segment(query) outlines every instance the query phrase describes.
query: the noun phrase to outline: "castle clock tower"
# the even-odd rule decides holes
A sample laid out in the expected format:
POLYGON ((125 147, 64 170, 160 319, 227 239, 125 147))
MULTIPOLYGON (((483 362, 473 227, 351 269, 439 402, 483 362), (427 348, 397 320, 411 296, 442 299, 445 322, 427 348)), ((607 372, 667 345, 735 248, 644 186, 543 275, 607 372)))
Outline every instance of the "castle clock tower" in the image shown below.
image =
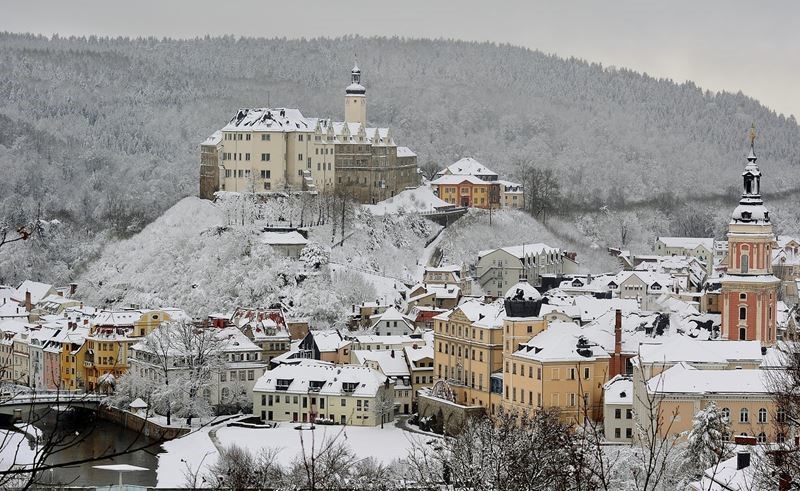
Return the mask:
POLYGON ((721 280, 722 337, 731 340, 759 340, 764 347, 776 344, 776 309, 780 280, 772 274, 772 249, 776 244, 768 209, 764 206, 760 191, 760 171, 756 163, 757 158, 754 151, 755 129, 752 127, 750 137, 751 145, 743 175, 743 193, 738 205, 732 214, 727 236, 729 245, 727 271, 721 280))
POLYGON ((361 83, 361 72, 356 64, 351 71, 351 84, 346 88, 345 107, 345 122, 350 123, 361 123, 362 127, 366 127, 366 89, 361 83))

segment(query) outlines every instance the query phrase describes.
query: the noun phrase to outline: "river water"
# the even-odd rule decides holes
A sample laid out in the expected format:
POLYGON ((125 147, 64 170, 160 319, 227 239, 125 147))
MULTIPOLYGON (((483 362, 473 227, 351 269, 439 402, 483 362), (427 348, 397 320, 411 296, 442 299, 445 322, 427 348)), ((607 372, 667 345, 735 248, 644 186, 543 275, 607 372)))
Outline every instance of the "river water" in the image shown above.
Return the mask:
MULTIPOLYGON (((67 417, 57 417, 55 411, 51 411, 41 419, 35 422, 35 426, 41 430, 45 436, 56 435, 64 443, 47 459, 47 464, 61 464, 89 458, 96 458, 133 448, 141 447, 154 442, 138 433, 112 423, 94 418, 94 413, 87 411, 76 411, 67 417)), ((78 464, 43 472, 37 479, 40 484, 47 485, 51 483, 74 486, 97 486, 118 484, 120 474, 112 471, 96 469, 92 466, 112 464, 128 464, 150 469, 146 471, 127 472, 123 474, 123 483, 145 486, 155 486, 156 482, 157 454, 163 450, 159 444, 126 455, 78 464)))

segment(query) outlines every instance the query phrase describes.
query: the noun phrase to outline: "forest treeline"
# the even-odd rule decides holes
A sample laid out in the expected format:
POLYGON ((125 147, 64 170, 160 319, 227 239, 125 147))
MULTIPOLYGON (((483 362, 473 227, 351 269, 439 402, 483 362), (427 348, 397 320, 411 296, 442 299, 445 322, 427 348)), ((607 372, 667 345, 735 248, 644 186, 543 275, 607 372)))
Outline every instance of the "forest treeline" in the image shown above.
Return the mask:
POLYGON ((70 38, 1 33, 0 40, 0 220, 10 227, 36 219, 58 220, 57 250, 38 251, 39 257, 18 258, 0 269, 0 283, 14 281, 19 274, 68 276, 95 253, 104 239, 131 235, 182 198, 197 193, 199 144, 210 133, 224 125, 239 106, 298 106, 306 116, 343 117, 343 94, 355 53, 368 89, 368 122, 392 127, 397 141, 418 153, 420 165, 444 166, 464 156, 473 156, 508 178, 519 178, 520 163, 546 172, 558 182, 560 207, 582 209, 646 202, 655 198, 730 194, 739 184, 739 169, 747 148, 747 132, 753 121, 757 124, 765 193, 794 188, 800 181, 800 130, 794 118, 780 115, 741 93, 712 93, 695 86, 574 59, 565 59, 510 45, 402 38, 272 39, 266 30, 263 38, 209 37, 189 40, 108 38, 70 38))

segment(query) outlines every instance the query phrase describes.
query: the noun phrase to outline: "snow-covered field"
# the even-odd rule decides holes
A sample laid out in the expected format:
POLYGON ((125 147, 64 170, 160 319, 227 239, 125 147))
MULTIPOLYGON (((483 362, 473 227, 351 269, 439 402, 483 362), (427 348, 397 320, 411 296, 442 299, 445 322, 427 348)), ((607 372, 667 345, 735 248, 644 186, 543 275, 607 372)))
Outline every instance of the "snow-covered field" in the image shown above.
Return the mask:
MULTIPOLYGON (((384 427, 330 426, 318 425, 314 431, 315 444, 318 449, 321 442, 334 438, 347 444, 358 458, 372 457, 384 466, 408 456, 409 450, 415 445, 423 445, 433 437, 403 430, 390 423, 384 427)), ((157 487, 187 487, 187 475, 200 471, 201 475, 217 461, 218 453, 207 428, 164 444, 165 453, 159 455, 157 478, 157 487)), ((215 431, 220 445, 228 447, 234 444, 256 453, 262 449, 277 449, 277 463, 287 466, 301 455, 301 434, 306 452, 310 452, 312 435, 310 430, 296 431, 296 424, 282 423, 277 428, 257 429, 222 426, 215 431)))

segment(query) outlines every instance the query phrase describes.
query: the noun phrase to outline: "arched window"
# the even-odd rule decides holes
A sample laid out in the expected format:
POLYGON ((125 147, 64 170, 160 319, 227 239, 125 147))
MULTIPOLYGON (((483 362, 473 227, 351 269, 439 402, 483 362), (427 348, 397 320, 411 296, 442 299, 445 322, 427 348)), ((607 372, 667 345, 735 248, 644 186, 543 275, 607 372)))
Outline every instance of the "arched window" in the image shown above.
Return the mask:
POLYGON ((784 408, 778 408, 776 414, 776 419, 778 423, 784 423, 786 419, 786 415, 785 410, 784 408))
POLYGON ((747 300, 747 293, 743 292, 741 294, 740 292, 739 299, 742 300, 747 300))
POLYGON ((762 432, 758 434, 757 439, 758 443, 764 444, 767 440, 766 434, 763 432, 762 432))
POLYGON ((748 408, 742 408, 740 411, 740 423, 748 423, 749 421, 749 413, 747 409, 748 408))
POLYGON ((741 258, 741 266, 740 268, 742 273, 747 273, 749 270, 749 256, 742 253, 741 258))
POLYGON ((223 400, 227 400, 229 399, 230 391, 228 387, 223 387, 221 391, 221 395, 223 400))
POLYGON ((758 411, 758 422, 761 423, 766 423, 767 421, 767 410, 764 408, 760 408, 758 411))
POLYGON ((729 422, 730 420, 730 409, 726 407, 721 410, 722 417, 724 421, 729 422))
POLYGON ((740 327, 739 330, 739 340, 746 340, 747 336, 747 332, 746 327, 740 327))
POLYGON ((747 307, 743 306, 740 306, 739 309, 739 319, 742 320, 746 320, 747 318, 747 307))
POLYGON ((781 432, 780 432, 776 435, 776 439, 777 443, 782 444, 785 442, 785 434, 781 432))

